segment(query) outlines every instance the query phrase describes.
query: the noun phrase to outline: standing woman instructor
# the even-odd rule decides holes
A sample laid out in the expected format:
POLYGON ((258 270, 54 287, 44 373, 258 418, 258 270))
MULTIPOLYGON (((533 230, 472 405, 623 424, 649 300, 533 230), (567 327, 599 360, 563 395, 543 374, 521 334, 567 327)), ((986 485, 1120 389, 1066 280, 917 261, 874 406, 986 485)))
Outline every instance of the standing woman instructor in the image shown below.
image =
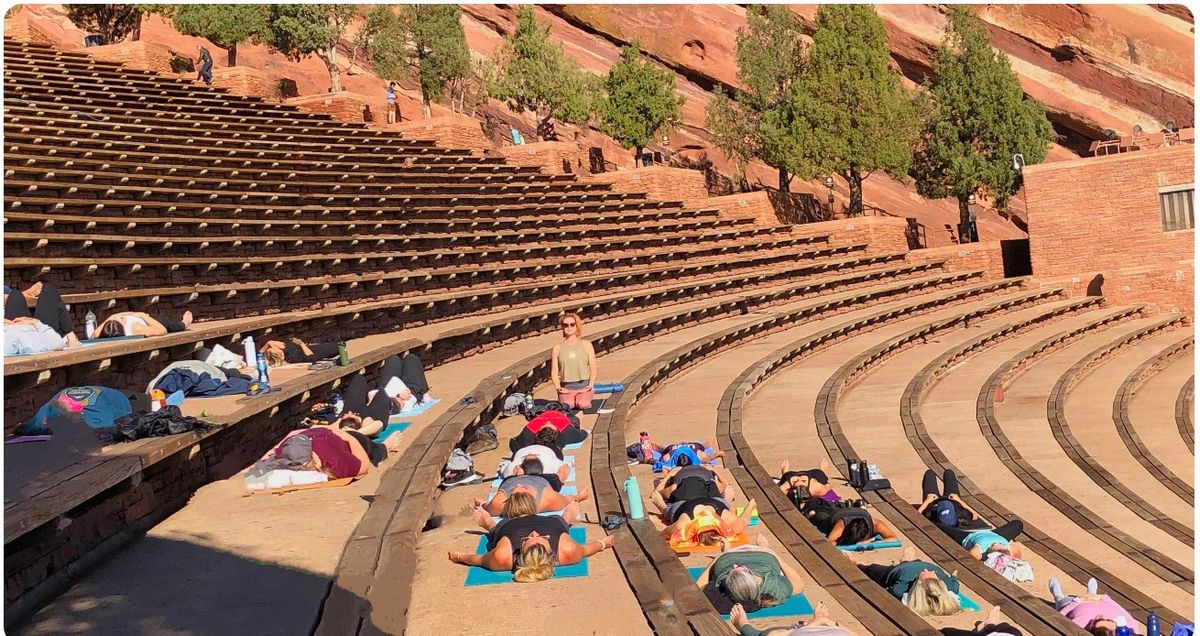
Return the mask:
POLYGON ((557 392, 559 401, 565 403, 572 409, 585 410, 591 407, 597 370, 596 359, 592 342, 582 339, 583 327, 582 319, 576 313, 566 313, 561 317, 560 322, 564 340, 552 349, 551 368, 552 382, 557 392))

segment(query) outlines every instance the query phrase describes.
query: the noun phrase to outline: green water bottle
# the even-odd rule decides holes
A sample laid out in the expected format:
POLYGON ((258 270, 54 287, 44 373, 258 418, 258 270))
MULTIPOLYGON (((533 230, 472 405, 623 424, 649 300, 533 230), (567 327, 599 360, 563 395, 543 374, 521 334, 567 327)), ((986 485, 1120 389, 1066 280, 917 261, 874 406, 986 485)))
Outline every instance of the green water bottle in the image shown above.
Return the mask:
POLYGON ((338 342, 338 362, 340 366, 347 366, 349 363, 349 358, 347 344, 344 342, 338 342))

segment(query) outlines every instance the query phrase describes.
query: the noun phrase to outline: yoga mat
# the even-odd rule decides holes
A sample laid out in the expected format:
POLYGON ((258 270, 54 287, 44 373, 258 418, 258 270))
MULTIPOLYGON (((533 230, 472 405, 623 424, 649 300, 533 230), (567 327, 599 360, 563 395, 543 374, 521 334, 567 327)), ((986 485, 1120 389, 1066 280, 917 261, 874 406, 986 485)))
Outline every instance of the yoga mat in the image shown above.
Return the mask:
MULTIPOLYGON (((759 524, 759 516, 757 510, 752 512, 750 521, 748 525, 755 526, 759 524)), ((744 510, 744 507, 737 507, 735 510, 735 514, 740 517, 744 510)))
POLYGON ((411 409, 395 414, 391 417, 403 416, 401 417, 409 417, 423 413, 431 408, 440 402, 440 400, 431 397, 427 397, 424 403, 415 406, 411 409))
POLYGON ((564 446, 564 450, 578 450, 583 448, 584 442, 576 442, 578 443, 569 444, 564 446))
POLYGON ((81 340, 81 344, 88 346, 128 340, 141 339, 146 337, 143 335, 133 335, 129 336, 110 337, 102 338, 81 340))
MULTIPOLYGON (((567 482, 572 482, 576 480, 575 456, 571 455, 565 455, 563 461, 570 465, 570 472, 566 481, 567 482)), ((503 476, 498 475, 490 484, 494 488, 498 488, 503 479, 503 476)), ((498 474, 502 469, 505 464, 502 464, 501 468, 498 468, 498 474)))
POLYGON ((956 594, 959 598, 962 609, 969 611, 981 611, 981 606, 964 594, 960 593, 956 594))
POLYGON ((372 438, 376 440, 385 440, 392 434, 398 432, 403 432, 411 426, 412 422, 406 421, 402 421, 400 422, 390 423, 375 435, 372 438))
MULTIPOLYGON (((473 586, 512 583, 512 572, 493 572, 480 567, 471 566, 468 571, 464 585, 473 586)), ((588 576, 588 559, 584 558, 579 564, 564 566, 555 566, 553 578, 563 578, 588 576)), ((571 538, 581 544, 586 543, 586 529, 582 527, 574 527, 569 530, 571 538)), ((476 554, 482 555, 486 553, 487 537, 482 535, 477 546, 476 554)))
MULTIPOLYGON (((762 618, 781 616, 810 615, 814 613, 813 607, 805 595, 801 594, 795 594, 782 604, 777 606, 761 609, 756 612, 747 614, 751 617, 762 618)), ((687 568, 693 581, 698 580, 700 575, 708 568, 702 566, 687 568)), ((728 618, 729 614, 723 614, 723 618, 728 618)))
MULTIPOLYGON (((535 513, 539 516, 561 516, 565 508, 558 510, 535 513)), ((494 522, 498 523, 505 517, 499 516, 493 516, 492 518, 494 522)))
MULTIPOLYGON (((578 494, 577 488, 573 486, 564 485, 559 493, 564 496, 574 496, 578 494)), ((485 500, 489 501, 496 495, 498 491, 492 489, 489 493, 485 500)))
POLYGON ((46 442, 51 441, 53 435, 29 435, 25 436, 16 436, 8 438, 4 440, 4 444, 13 444, 37 442, 46 442))
POLYGON ((853 545, 837 546, 839 550, 853 552, 870 551, 880 549, 902 547, 902 541, 898 540, 890 540, 886 541, 877 541, 872 543, 853 545))

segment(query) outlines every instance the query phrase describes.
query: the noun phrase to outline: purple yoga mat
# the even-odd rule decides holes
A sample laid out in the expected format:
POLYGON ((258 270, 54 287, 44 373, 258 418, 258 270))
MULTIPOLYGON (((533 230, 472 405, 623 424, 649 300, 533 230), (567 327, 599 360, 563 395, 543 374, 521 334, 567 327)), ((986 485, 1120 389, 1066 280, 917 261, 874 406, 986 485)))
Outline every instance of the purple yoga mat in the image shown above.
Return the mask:
POLYGON ((44 442, 51 441, 53 435, 31 435, 27 436, 17 436, 3 440, 5 444, 14 444, 34 442, 44 442))

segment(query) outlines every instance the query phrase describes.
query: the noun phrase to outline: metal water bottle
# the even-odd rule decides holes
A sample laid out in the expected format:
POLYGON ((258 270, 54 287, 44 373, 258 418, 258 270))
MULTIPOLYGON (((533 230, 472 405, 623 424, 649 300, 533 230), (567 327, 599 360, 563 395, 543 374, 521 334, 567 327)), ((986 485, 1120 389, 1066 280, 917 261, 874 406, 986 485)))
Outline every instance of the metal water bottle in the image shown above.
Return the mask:
POLYGON ((85 317, 86 328, 85 339, 89 339, 93 338, 93 334, 95 331, 97 324, 97 317, 93 311, 89 310, 85 317))
POLYGON ((645 516, 638 482, 635 476, 630 476, 624 483, 628 504, 630 518, 635 519, 641 519, 645 516))
POLYGON ((1146 622, 1147 631, 1146 636, 1161 636, 1161 620, 1153 610, 1149 615, 1146 622))
POLYGON ((258 381, 264 385, 269 386, 269 374, 267 365, 262 354, 258 352, 257 357, 258 381))
POLYGON ((255 364, 256 356, 256 350, 254 341, 252 336, 248 336, 242 340, 244 351, 245 365, 248 367, 255 364))

